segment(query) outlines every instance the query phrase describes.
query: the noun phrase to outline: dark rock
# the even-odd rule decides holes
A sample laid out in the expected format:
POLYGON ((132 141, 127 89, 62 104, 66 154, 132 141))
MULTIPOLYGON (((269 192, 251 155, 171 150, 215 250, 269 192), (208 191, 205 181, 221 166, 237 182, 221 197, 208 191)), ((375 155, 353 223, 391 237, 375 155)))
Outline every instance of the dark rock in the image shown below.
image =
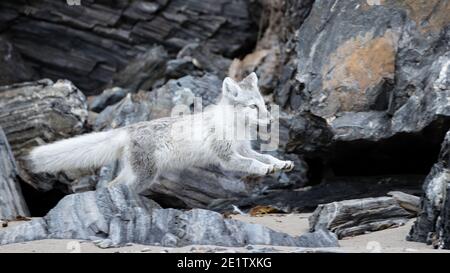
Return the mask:
POLYGON ((230 173, 225 173, 217 168, 194 168, 196 167, 178 172, 164 173, 150 186, 150 191, 145 194, 162 205, 169 207, 190 208, 205 208, 216 199, 221 198, 244 197, 249 196, 252 191, 257 191, 258 185, 247 183, 240 174, 230 173))
MULTIPOLYGON (((278 147, 271 147, 276 150, 264 152, 284 160, 290 160, 294 162, 294 169, 288 172, 280 172, 270 176, 262 177, 257 181, 263 187, 268 187, 268 189, 283 188, 297 188, 305 186, 309 180, 308 174, 309 170, 309 166, 305 160, 303 153, 296 153, 290 150, 289 147, 291 139, 290 129, 297 120, 296 117, 281 110, 278 119, 278 147)), ((277 123, 272 123, 273 127, 277 123)))
POLYGON ((318 205, 332 202, 339 201, 377 196, 384 196, 391 191, 400 191, 412 194, 420 194, 423 176, 418 176, 404 175, 402 176, 385 176, 363 177, 334 177, 325 179, 321 184, 302 188, 294 190, 273 190, 265 192, 263 195, 255 195, 243 198, 218 199, 211 203, 208 209, 223 212, 233 212, 233 205, 245 211, 257 205, 268 205, 273 206, 285 212, 311 212, 315 210, 318 205))
POLYGON ((345 237, 363 234, 367 232, 375 231, 398 226, 405 224, 413 215, 401 207, 394 198, 388 197, 380 197, 376 198, 370 198, 349 200, 319 205, 313 214, 309 217, 310 231, 325 229, 329 230, 337 235, 340 239, 345 237))
POLYGON ((448 4, 437 1, 403 3, 394 1, 373 1, 353 0, 343 2, 315 1, 310 14, 299 28, 297 35, 291 36, 297 45, 295 53, 287 53, 287 63, 279 73, 280 77, 279 84, 274 94, 276 102, 283 106, 285 111, 292 111, 295 116, 291 121, 289 138, 285 151, 300 154, 309 166, 308 176, 311 184, 319 182, 326 176, 405 174, 425 174, 436 160, 440 143, 450 127, 450 116, 448 100, 450 90, 448 77, 450 28, 448 17, 441 11, 448 9, 448 4))
MULTIPOLYGON (((345 113, 331 122, 331 127, 333 128, 335 140, 344 141, 349 141, 361 139, 376 141, 404 133, 415 133, 420 132, 435 122, 444 123, 448 123, 450 112, 450 107, 446 99, 450 96, 450 85, 447 85, 447 89, 441 90, 428 90, 424 93, 416 95, 412 95, 392 116, 385 112, 372 111, 370 112, 351 112, 345 113)), ((440 74, 442 70, 446 70, 447 65, 443 63, 443 66, 436 70, 436 74, 440 74)), ((436 81, 432 86, 436 86, 436 81)), ((450 60, 447 56, 447 62, 450 60)))
POLYGON ((246 223, 236 220, 224 218, 220 213, 199 209, 195 209, 185 212, 173 209, 161 209, 158 204, 149 199, 132 193, 125 187, 106 187, 93 192, 86 192, 67 196, 43 218, 37 218, 18 226, 0 230, 0 244, 7 244, 47 238, 60 239, 78 239, 93 240, 101 247, 121 246, 130 243, 153 245, 157 244, 168 247, 183 246, 194 244, 228 246, 243 246, 250 244, 321 247, 338 247, 337 239, 328 233, 322 232, 295 237, 275 231, 260 225, 246 223))
POLYGON ((22 195, 18 179, 18 172, 14 157, 2 128, 0 126, 0 220, 12 220, 19 216, 28 216, 29 214, 25 201, 22 195))
POLYGON ((281 78, 279 87, 274 94, 276 101, 297 116, 293 122, 287 148, 289 152, 301 153, 310 169, 308 175, 319 181, 325 176, 405 174, 426 174, 434 162, 444 135, 450 128, 450 115, 448 99, 450 89, 448 72, 450 45, 449 18, 442 12, 449 9, 448 3, 439 1, 412 2, 355 0, 335 2, 316 0, 310 14, 298 30, 296 37, 296 54, 291 54, 289 64, 296 64, 295 68, 288 65, 280 72, 281 78))
POLYGON ((308 110, 315 115, 326 119, 332 128, 335 140, 350 141, 361 139, 376 141, 404 133, 417 133, 442 117, 449 117, 450 113, 447 101, 449 94, 448 71, 450 47, 448 41, 450 36, 448 25, 450 21, 442 10, 449 10, 449 4, 435 1, 408 4, 394 1, 370 2, 359 0, 341 2, 315 1, 312 11, 299 30, 297 51, 298 71, 296 78, 301 89, 299 94, 290 93, 290 101, 297 100, 301 103, 292 110, 308 110))
POLYGON ((89 104, 89 109, 92 111, 99 113, 104 110, 107 106, 112 105, 120 101, 127 95, 127 91, 123 89, 118 87, 114 87, 114 88, 104 90, 100 95, 94 97, 89 104))
POLYGON ((302 92, 309 99, 302 102, 301 107, 309 110, 316 115, 327 118, 333 116, 338 112, 353 111, 366 111, 372 108, 368 94, 381 92, 382 82, 393 79, 395 70, 395 57, 404 20, 401 11, 382 6, 372 6, 361 0, 352 0, 343 2, 315 1, 311 12, 299 30, 299 37, 297 49, 298 66, 297 80, 305 86, 302 92))
POLYGON ((129 125, 137 122, 151 120, 151 105, 147 98, 147 93, 141 92, 135 94, 129 93, 119 102, 113 105, 106 107, 96 118, 93 127, 94 131, 100 131, 113 128, 117 128, 129 125))
POLYGON ((121 1, 109 2, 93 0, 82 1, 82 5, 69 5, 64 1, 47 0, 33 2, 10 0, 0 2, 0 24, 4 34, 11 38, 11 42, 38 72, 40 77, 55 79, 65 78, 71 80, 88 95, 99 94, 113 78, 120 77, 120 71, 139 55, 143 54, 152 48, 154 44, 160 45, 173 54, 189 43, 196 42, 207 45, 216 53, 228 56, 236 56, 250 49, 255 42, 258 31, 249 8, 250 4, 243 0, 222 0, 192 1, 176 0, 147 2, 143 1, 121 1))
POLYGON ((166 71, 165 73, 168 78, 173 79, 177 79, 187 75, 198 76, 200 76, 204 73, 196 68, 192 62, 192 60, 186 59, 172 59, 174 60, 169 60, 167 63, 166 71))
POLYGON ((4 37, 0 36, 0 67, 2 68, 0 71, 0 85, 7 85, 19 82, 30 81, 35 79, 36 75, 35 71, 26 63, 25 63, 20 54, 11 43, 7 41, 4 37))
MULTIPOLYGON (((148 191, 144 193, 165 207, 190 208, 207 208, 213 206, 219 200, 245 200, 251 196, 259 196, 268 189, 285 188, 292 188, 297 182, 300 183, 305 180, 305 175, 304 162, 298 159, 296 168, 291 176, 282 173, 278 173, 265 177, 257 177, 247 176, 241 173, 225 172, 218 168, 211 167, 207 168, 192 168, 178 172, 165 173, 155 180, 148 191)), ((286 159, 296 159, 287 157, 286 159)), ((231 204, 228 208, 232 209, 231 204)))
POLYGON ((328 152, 328 151, 333 139, 333 133, 331 128, 323 118, 316 116, 308 112, 303 112, 293 117, 289 129, 289 138, 285 148, 288 152, 300 154, 308 156, 309 155, 313 155, 317 156, 324 153, 328 152))
POLYGON ((375 141, 394 135, 390 131, 390 118, 388 114, 384 112, 374 111, 368 112, 348 112, 344 113, 339 117, 332 121, 331 126, 335 140, 346 141, 350 141, 364 139, 375 141))
POLYGON ((275 93, 275 101, 284 107, 290 93, 294 91, 295 87, 285 75, 284 70, 291 70, 292 74, 288 77, 293 77, 294 71, 291 69, 296 67, 295 48, 295 41, 296 37, 295 33, 307 17, 313 5, 314 0, 264 0, 260 1, 262 8, 260 21, 261 29, 261 36, 257 43, 253 52, 247 55, 241 60, 235 59, 230 69, 230 76, 240 80, 254 70, 259 76, 260 89, 264 94, 275 93), (284 103, 280 103, 283 99, 284 103))
POLYGON ((449 196, 450 170, 449 172, 450 162, 450 131, 443 142, 438 162, 432 168, 425 180, 423 187, 423 193, 421 199, 421 210, 418 218, 411 230, 407 238, 408 240, 421 242, 425 242, 432 245, 437 248, 450 249, 450 236, 449 232, 450 228, 449 210, 450 206, 449 196))
POLYGON ((22 155, 30 148, 39 144, 46 143, 78 134, 82 132, 88 115, 86 99, 79 89, 73 85, 70 81, 64 80, 60 80, 55 83, 49 80, 39 80, 41 81, 23 83, 0 87, 0 123, 11 145, 13 151, 15 155, 22 155))
POLYGON ((408 194, 398 191, 391 191, 393 192, 388 192, 388 195, 394 198, 400 206, 412 213, 416 214, 420 212, 420 198, 416 196, 408 194))
MULTIPOLYGON (((283 23, 277 31, 273 31, 273 33, 281 33, 280 38, 283 48, 280 53, 281 68, 278 72, 279 76, 279 83, 277 87, 274 91, 275 98, 277 102, 285 101, 284 106, 297 104, 295 99, 291 101, 288 99, 290 94, 299 94, 303 87, 302 85, 297 84, 294 77, 297 71, 298 61, 296 57, 296 45, 299 38, 298 33, 299 29, 311 12, 315 0, 304 0, 300 1, 292 0, 284 0, 285 4, 283 10, 284 14, 281 19, 283 23), (282 99, 283 94, 286 99, 282 99)), ((273 24, 276 29, 278 24, 276 22, 273 24)))
POLYGON ((190 61, 196 69, 199 69, 204 71, 218 76, 221 80, 225 78, 228 74, 228 70, 232 60, 230 60, 221 56, 222 55, 214 54, 207 46, 196 43, 187 45, 177 53, 177 60, 183 60, 190 61))
POLYGON ((152 88, 158 80, 164 78, 164 73, 166 69, 166 63, 168 60, 168 53, 161 47, 155 47, 150 49, 146 52, 138 55, 133 61, 129 62, 125 68, 117 73, 113 78, 111 86, 115 86, 127 89, 130 92, 134 93, 140 90, 148 90, 152 88))
POLYGON ((231 60, 212 52, 210 48, 205 44, 191 43, 182 48, 178 53, 176 59, 173 59, 167 62, 167 66, 165 74, 168 79, 177 79, 189 75, 195 77, 201 77, 206 73, 216 75, 222 81, 228 74, 229 67, 231 63, 231 60))

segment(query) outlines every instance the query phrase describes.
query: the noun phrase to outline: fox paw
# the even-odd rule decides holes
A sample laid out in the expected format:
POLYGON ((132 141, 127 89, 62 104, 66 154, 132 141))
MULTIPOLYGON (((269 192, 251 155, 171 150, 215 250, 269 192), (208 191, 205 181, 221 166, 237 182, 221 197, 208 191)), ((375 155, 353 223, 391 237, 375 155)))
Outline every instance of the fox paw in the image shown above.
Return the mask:
POLYGON ((294 167, 294 162, 292 161, 284 161, 284 164, 282 168, 281 166, 281 170, 286 171, 291 171, 294 167))
POLYGON ((273 166, 269 166, 267 169, 266 173, 264 174, 267 175, 275 173, 276 168, 273 166))

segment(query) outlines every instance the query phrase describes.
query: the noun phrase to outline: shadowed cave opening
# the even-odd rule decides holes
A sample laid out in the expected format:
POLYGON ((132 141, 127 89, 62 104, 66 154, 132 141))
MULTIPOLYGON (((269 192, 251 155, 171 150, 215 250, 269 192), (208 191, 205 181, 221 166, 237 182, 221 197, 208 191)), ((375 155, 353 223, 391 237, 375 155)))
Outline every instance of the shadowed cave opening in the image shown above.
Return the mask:
POLYGON ((33 187, 25 182, 21 181, 20 186, 21 186, 22 194, 27 205, 31 217, 42 217, 46 215, 51 209, 55 207, 62 198, 68 194, 57 188, 46 191, 45 192, 37 190, 33 187))
MULTIPOLYGON (((335 143, 331 149, 329 158, 325 159, 322 168, 321 173, 310 174, 313 177, 320 177, 321 175, 339 177, 372 176, 407 175, 427 175, 433 165, 437 161, 442 142, 446 133, 450 128, 450 120, 442 118, 433 122, 418 133, 403 133, 395 135, 389 138, 376 141, 359 140, 346 142, 340 141, 335 143)), ((310 181, 317 183, 317 178, 316 181, 310 181)))

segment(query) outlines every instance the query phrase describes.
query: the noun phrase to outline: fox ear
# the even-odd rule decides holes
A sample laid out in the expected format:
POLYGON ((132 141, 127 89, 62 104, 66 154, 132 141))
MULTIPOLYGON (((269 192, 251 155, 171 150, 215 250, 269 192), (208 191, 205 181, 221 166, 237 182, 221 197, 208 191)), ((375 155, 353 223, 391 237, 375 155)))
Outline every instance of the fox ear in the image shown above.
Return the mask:
POLYGON ((245 78, 241 81, 241 84, 248 85, 255 87, 258 85, 258 78, 255 72, 252 72, 245 78))
POLYGON ((239 92, 240 88, 236 82, 232 79, 230 77, 226 77, 223 82, 222 89, 223 93, 228 96, 231 97, 237 97, 239 92))

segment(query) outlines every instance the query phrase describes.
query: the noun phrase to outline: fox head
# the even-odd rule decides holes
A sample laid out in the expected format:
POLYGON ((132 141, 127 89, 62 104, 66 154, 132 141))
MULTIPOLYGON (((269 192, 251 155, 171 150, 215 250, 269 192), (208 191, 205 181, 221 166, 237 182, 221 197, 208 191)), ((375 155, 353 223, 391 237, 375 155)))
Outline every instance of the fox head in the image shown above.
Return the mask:
POLYGON ((258 87, 258 79, 256 73, 253 72, 241 81, 237 82, 228 77, 224 79, 222 87, 222 96, 228 105, 231 105, 236 111, 238 115, 247 117, 251 123, 269 123, 271 118, 263 98, 258 87))

